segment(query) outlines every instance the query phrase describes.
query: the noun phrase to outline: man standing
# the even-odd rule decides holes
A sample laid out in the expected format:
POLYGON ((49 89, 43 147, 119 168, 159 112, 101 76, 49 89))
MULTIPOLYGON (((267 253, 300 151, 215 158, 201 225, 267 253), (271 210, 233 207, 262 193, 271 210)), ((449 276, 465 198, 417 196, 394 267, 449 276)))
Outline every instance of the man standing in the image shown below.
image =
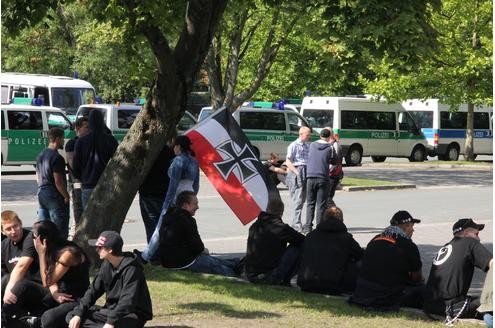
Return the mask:
POLYGON ((291 194, 293 211, 292 226, 296 231, 301 232, 302 230, 302 220, 301 222, 302 211, 306 198, 306 168, 309 152, 309 143, 311 135, 311 130, 307 127, 301 127, 299 131, 299 138, 297 139, 288 146, 286 162, 287 166, 287 174, 286 183, 291 194))
POLYGON ((86 208, 90 196, 106 166, 118 147, 118 143, 114 136, 107 133, 103 115, 99 110, 95 109, 90 112, 88 121, 90 132, 86 135, 78 139, 75 145, 75 151, 73 163, 73 176, 82 183, 82 193, 81 197, 83 209, 86 208))
POLYGON ((302 234, 298 232, 282 221, 282 217, 284 209, 284 203, 279 199, 274 199, 269 202, 266 212, 261 212, 255 223, 250 227, 247 245, 247 252, 245 262, 245 269, 248 280, 254 283, 258 283, 280 285, 289 285, 292 277, 297 273, 301 248, 305 238, 302 234))
POLYGON ((68 192, 65 171, 65 162, 63 157, 58 153, 58 149, 63 149, 64 141, 64 132, 62 129, 53 127, 48 131, 48 147, 41 153, 37 157, 36 171, 38 187, 38 199, 39 203, 38 218, 41 220, 50 220, 54 222, 64 238, 68 237, 68 228, 70 215, 69 204, 70 197, 68 192))
POLYGON ((328 202, 327 206, 335 206, 335 202, 333 200, 335 193, 337 187, 343 177, 343 172, 342 163, 343 159, 341 146, 338 141, 335 137, 333 130, 330 139, 330 143, 333 148, 335 159, 334 163, 330 164, 329 175, 329 185, 328 202))
POLYGON ((320 133, 320 140, 311 143, 308 156, 307 167, 307 198, 306 221, 303 227, 302 231, 305 235, 312 230, 313 220, 316 217, 316 225, 318 225, 324 212, 327 207, 329 188, 329 169, 331 164, 335 162, 336 157, 334 153, 334 149, 329 142, 332 135, 332 130, 328 128, 323 128, 320 133))
POLYGON ((471 218, 465 218, 457 221, 453 226, 453 230, 454 238, 439 250, 433 261, 427 284, 427 291, 425 299, 425 312, 441 315, 446 315, 447 321, 452 322, 459 318, 474 318, 477 314, 476 309, 480 304, 479 297, 472 297, 467 294, 470 287, 475 267, 476 267, 486 272, 492 264, 492 254, 480 243, 479 232, 484 229, 484 224, 476 224, 471 218))
MULTIPOLYGON (((23 297, 24 293, 16 289, 17 282, 27 279, 41 287, 41 278, 39 272, 38 255, 35 249, 31 231, 22 228, 22 222, 15 212, 10 210, 6 210, 1 213, 1 231, 6 237, 1 244, 1 257, 2 279, 1 285, 2 289, 2 326, 8 326, 9 323, 13 324, 12 318, 8 318, 6 312, 18 315, 25 310, 15 306, 18 302, 19 297, 23 297), (12 308, 6 311, 5 306, 12 308)), ((39 303, 39 300, 32 301, 39 303)))
POLYGON ((131 252, 122 253, 123 241, 120 235, 114 231, 103 231, 97 240, 88 240, 89 245, 95 246, 100 258, 103 262, 97 275, 83 297, 73 311, 68 313, 66 320, 71 328, 87 327, 94 328, 144 328, 145 322, 153 318, 151 299, 141 263, 136 258, 131 252), (101 308, 94 307, 95 303, 104 293, 106 297, 105 305, 101 308))
POLYGON ((81 117, 76 120, 75 124, 75 128, 76 136, 68 141, 65 146, 65 151, 67 160, 69 183, 69 190, 71 190, 73 210, 75 225, 77 227, 81 217, 83 209, 81 199, 81 184, 75 181, 75 177, 73 175, 73 166, 74 150, 77 139, 85 135, 89 132, 88 121, 88 117, 81 117))
POLYGON ((199 207, 197 198, 194 192, 190 191, 183 191, 176 197, 176 206, 170 208, 163 221, 160 231, 159 255, 161 264, 167 268, 203 273, 216 274, 228 276, 238 276, 237 267, 239 259, 226 260, 208 255, 205 248, 198 231, 196 221, 193 216, 199 207))
POLYGON ((361 272, 358 278, 355 293, 350 297, 350 302, 366 309, 385 311, 398 311, 401 306, 422 308, 424 287, 423 282, 424 281, 421 270, 422 264, 418 248, 411 238, 414 231, 414 224, 422 222, 412 217, 407 211, 401 210, 394 214, 390 222, 391 225, 369 242, 363 256, 361 272))
POLYGON ((175 155, 173 151, 167 143, 158 156, 144 181, 139 189, 139 201, 140 209, 146 233, 147 243, 149 243, 158 222, 168 187, 170 179, 168 175, 168 170, 172 160, 175 155))

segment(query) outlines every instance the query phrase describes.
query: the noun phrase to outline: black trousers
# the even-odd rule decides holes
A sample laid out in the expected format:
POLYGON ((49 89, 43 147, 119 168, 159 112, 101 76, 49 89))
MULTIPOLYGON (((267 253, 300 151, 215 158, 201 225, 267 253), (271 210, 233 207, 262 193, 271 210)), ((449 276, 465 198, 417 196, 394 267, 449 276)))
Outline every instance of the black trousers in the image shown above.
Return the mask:
MULTIPOLYGON (((106 322, 109 310, 105 308, 93 307, 82 317, 80 328, 102 328, 106 322)), ((119 320, 114 324, 115 328, 143 328, 145 323, 142 319, 140 319, 136 314, 132 313, 125 316, 119 320)), ((71 312, 66 316, 66 322, 69 323, 75 313, 71 312)))

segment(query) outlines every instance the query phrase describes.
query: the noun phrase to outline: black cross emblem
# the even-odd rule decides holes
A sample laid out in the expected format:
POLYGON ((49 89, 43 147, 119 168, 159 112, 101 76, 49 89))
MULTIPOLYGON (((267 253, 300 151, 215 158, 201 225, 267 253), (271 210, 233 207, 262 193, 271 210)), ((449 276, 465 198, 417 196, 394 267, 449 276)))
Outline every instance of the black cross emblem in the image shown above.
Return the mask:
POLYGON ((222 175, 225 181, 232 171, 236 168, 238 168, 240 174, 241 184, 243 184, 259 173, 245 163, 252 161, 256 161, 258 160, 246 143, 238 154, 231 139, 224 143, 215 149, 228 156, 228 158, 220 162, 213 163, 217 169, 222 175))

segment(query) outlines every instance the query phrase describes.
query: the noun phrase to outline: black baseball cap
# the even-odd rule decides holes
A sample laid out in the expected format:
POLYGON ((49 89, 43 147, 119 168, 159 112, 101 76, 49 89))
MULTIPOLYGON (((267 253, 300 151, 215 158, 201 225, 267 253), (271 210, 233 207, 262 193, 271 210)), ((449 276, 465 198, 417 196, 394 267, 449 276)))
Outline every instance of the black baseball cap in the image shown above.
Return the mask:
POLYGON ((98 239, 89 239, 87 243, 91 246, 102 247, 109 248, 116 252, 122 252, 123 242, 123 240, 119 234, 115 231, 105 231, 100 234, 100 235, 98 239))
POLYGON ((454 234, 463 230, 467 228, 473 228, 478 230, 479 231, 483 230, 485 226, 484 224, 477 224, 470 218, 462 218, 464 219, 460 219, 454 224, 452 229, 454 234))
POLYGON ((396 225, 408 223, 419 223, 422 221, 421 220, 413 218, 411 214, 408 212, 404 210, 400 210, 394 214, 390 222, 391 225, 396 225))

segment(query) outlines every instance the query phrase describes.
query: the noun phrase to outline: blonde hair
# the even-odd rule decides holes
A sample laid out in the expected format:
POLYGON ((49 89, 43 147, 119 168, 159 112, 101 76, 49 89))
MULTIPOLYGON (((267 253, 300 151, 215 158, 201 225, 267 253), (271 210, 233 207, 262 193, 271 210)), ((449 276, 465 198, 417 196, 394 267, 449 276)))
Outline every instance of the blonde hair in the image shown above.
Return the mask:
POLYGON ((11 210, 5 210, 1 212, 1 226, 3 230, 3 225, 6 224, 14 222, 14 221, 22 225, 22 221, 21 220, 18 216, 17 213, 11 210))

